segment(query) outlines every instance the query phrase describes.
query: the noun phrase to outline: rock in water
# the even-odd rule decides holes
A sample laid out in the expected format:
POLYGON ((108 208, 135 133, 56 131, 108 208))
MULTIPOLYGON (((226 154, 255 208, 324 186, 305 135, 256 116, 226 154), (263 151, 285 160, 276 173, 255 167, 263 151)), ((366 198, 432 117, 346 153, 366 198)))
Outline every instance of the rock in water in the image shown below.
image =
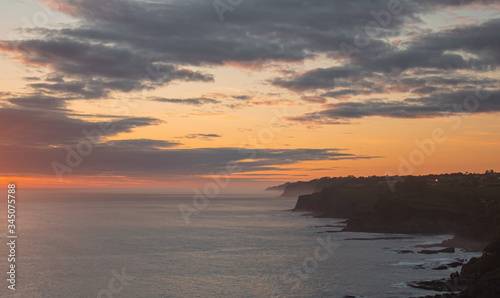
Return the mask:
POLYGON ((445 265, 441 265, 441 266, 433 268, 431 269, 436 270, 447 270, 448 268, 449 267, 445 265))

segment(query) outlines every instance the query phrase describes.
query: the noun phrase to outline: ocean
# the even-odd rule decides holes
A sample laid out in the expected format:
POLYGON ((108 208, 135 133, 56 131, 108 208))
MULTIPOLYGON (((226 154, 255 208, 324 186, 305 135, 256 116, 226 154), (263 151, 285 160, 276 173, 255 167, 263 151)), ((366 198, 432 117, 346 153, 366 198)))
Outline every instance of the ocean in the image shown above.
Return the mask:
MULTIPOLYGON (((453 236, 398 235, 340 232, 342 220, 310 217, 287 211, 294 207, 297 198, 278 198, 276 193, 254 193, 233 191, 198 203, 197 208, 193 204, 193 193, 189 191, 171 191, 167 192, 134 190, 84 191, 29 191, 20 189, 17 202, 16 291, 7 290, 6 273, 0 293, 1 297, 346 297, 409 297, 436 293, 408 287, 405 282, 443 278, 460 269, 432 270, 440 265, 481 255, 459 250, 452 254, 445 253, 432 255, 418 254, 415 245, 440 242, 453 236), (193 211, 188 218, 179 209, 182 203, 193 211), (382 238, 399 237, 404 239, 367 240, 362 238, 382 238), (416 253, 397 254, 398 250, 410 250, 416 253)), ((7 229, 6 206, 1 206, 1 219, 6 225, 0 230, 0 235, 7 244, 7 229)), ((4 273, 8 270, 8 246, 4 244, 0 251, 4 273)))

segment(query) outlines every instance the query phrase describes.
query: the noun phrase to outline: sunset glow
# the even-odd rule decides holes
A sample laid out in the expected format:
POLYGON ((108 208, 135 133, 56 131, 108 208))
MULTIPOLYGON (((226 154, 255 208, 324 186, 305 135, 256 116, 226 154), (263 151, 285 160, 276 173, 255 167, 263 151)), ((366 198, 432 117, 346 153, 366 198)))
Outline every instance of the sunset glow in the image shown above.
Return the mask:
POLYGON ((316 1, 318 6, 304 9, 297 4, 280 7, 264 1, 247 1, 220 17, 210 1, 71 1, 28 0, 4 2, 1 31, 0 136, 0 183, 15 181, 26 188, 187 188, 199 186, 216 177, 229 179, 228 188, 264 187, 288 181, 308 180, 328 176, 415 175, 449 172, 482 172, 500 168, 500 102, 498 66, 500 62, 498 4, 491 1, 428 1, 417 4, 407 0, 392 6, 385 1, 363 1, 359 4, 316 1), (370 32, 359 35, 361 28, 370 32))

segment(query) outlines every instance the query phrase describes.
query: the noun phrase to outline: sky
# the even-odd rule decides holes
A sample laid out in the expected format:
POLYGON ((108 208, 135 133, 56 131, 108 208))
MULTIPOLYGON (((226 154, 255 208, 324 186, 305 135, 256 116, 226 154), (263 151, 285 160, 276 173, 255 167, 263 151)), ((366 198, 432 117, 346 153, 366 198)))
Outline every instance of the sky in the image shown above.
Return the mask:
POLYGON ((496 1, 452 0, 338 0, 56 0, 4 0, 0 6, 0 183, 16 182, 26 188, 187 188, 215 184, 222 188, 262 188, 290 181, 307 180, 328 176, 415 175, 457 172, 483 172, 490 169, 499 170, 500 126, 500 4, 496 1))

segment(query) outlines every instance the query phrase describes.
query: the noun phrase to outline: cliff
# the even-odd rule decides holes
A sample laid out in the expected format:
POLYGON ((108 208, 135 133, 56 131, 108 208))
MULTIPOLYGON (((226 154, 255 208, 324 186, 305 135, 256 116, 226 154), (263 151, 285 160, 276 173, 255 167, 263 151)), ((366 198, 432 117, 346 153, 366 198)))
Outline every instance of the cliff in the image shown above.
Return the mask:
MULTIPOLYGON (((444 174, 421 177, 408 176, 405 180, 397 176, 397 182, 388 187, 387 183, 378 177, 364 178, 330 178, 319 184, 315 184, 316 193, 299 195, 294 211, 303 211, 310 212, 319 217, 327 217, 348 218, 345 230, 350 231, 384 233, 398 233, 455 234, 456 238, 445 241, 449 245, 456 245, 476 250, 485 249, 481 258, 474 258, 462 267, 461 272, 451 274, 450 279, 409 283, 411 286, 439 291, 462 291, 457 294, 451 293, 428 296, 424 298, 442 298, 446 297, 465 298, 479 297, 486 298, 500 297, 500 232, 500 184, 495 176, 488 174, 482 175, 444 174)), ((293 187, 293 182, 285 188, 293 187)))
POLYGON ((352 216, 357 212, 361 212, 366 209, 374 206, 379 198, 378 194, 375 194, 373 187, 366 187, 356 186, 350 187, 332 186, 326 188, 319 192, 308 195, 299 196, 295 207, 292 211, 309 211, 318 216, 325 217, 329 217, 348 218, 352 216))
POLYGON ((488 242, 496 235, 500 233, 500 187, 478 188, 451 186, 433 187, 424 187, 418 190, 396 192, 388 196, 379 199, 373 207, 365 210, 357 210, 347 222, 346 230, 354 231, 397 233, 424 233, 435 234, 450 233, 460 237, 488 242))
POLYGON ((345 230, 363 232, 408 233, 424 233, 433 234, 450 233, 464 238, 482 241, 489 241, 500 232, 500 186, 476 187, 449 185, 424 185, 417 181, 413 181, 405 186, 401 184, 394 193, 384 184, 345 184, 328 187, 317 193, 299 196, 294 211, 307 211, 321 217, 333 217, 348 218, 345 230))
POLYGON ((473 258, 466 264, 462 268, 460 274, 459 279, 468 284, 465 290, 464 290, 457 296, 461 298, 478 297, 489 298, 500 297, 500 236, 498 236, 485 247, 483 254, 480 258, 473 258))

